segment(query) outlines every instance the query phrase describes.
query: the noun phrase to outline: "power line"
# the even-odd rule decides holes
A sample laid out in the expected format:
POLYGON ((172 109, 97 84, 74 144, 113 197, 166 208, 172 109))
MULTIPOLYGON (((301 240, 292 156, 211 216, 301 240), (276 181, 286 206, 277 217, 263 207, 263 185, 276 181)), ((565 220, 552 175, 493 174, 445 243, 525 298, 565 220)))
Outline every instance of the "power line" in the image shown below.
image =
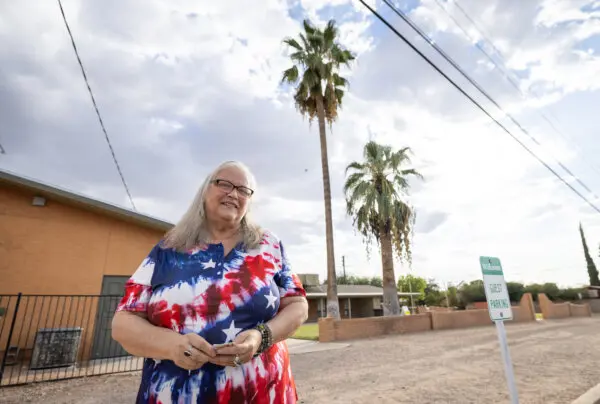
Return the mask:
POLYGON ((496 119, 472 97, 445 73, 434 63, 418 49, 403 35, 397 30, 384 18, 371 7, 363 0, 359 0, 361 4, 362 4, 397 36, 422 58, 443 77, 481 111, 487 116, 499 127, 516 141, 531 155, 537 160, 546 168, 597 212, 600 213, 600 208, 597 207, 576 189, 572 186, 553 169, 539 157, 500 122, 496 119))
MULTIPOLYGON (((498 56, 501 62, 506 66, 505 62, 506 58, 500 50, 496 47, 494 43, 475 20, 471 18, 464 8, 458 3, 458 0, 447 0, 454 4, 454 5, 461 13, 471 24, 480 35, 483 39, 492 49, 498 56)), ((564 136, 547 117, 543 116, 543 117, 552 128, 558 133, 562 136, 564 136)), ((535 97, 539 99, 533 90, 532 92, 535 97)), ((554 120, 559 121, 555 115, 554 120)))
MULTIPOLYGON (((526 135, 537 145, 541 148, 542 147, 541 143, 522 126, 511 114, 507 112, 482 88, 480 84, 468 75, 459 65, 424 32, 401 10, 396 9, 388 0, 382 0, 389 7, 415 31, 449 63, 490 102, 507 117, 526 135)), ((572 177, 597 200, 599 199, 589 187, 584 183, 560 161, 555 157, 548 153, 563 170, 572 177)))
POLYGON ((110 150, 114 162, 130 202, 132 206, 133 210, 137 211, 135 204, 117 159, 102 118, 99 111, 97 104, 88 80, 87 75, 77 49, 75 41, 65 15, 61 0, 57 0, 63 20, 71 41, 72 46, 76 56, 83 77, 100 125, 106 141, 110 150))
POLYGON ((503 59, 503 55, 500 50, 496 47, 492 41, 488 39, 488 38, 483 31, 483 29, 479 28, 478 24, 471 18, 459 4, 456 0, 453 1, 453 3, 469 21, 476 29, 480 34, 488 43, 497 54, 503 59))
MULTIPOLYGON (((463 33, 476 47, 492 64, 502 72, 509 83, 518 91, 523 95, 524 95, 519 85, 498 63, 479 43, 477 43, 463 27, 446 8, 446 7, 441 4, 441 0, 434 0, 435 2, 454 23, 463 33)), ((479 33, 484 39, 486 38, 482 32, 478 30, 476 25, 473 23, 479 33)), ((488 41, 489 44, 495 49, 496 49, 492 42, 488 41)), ((458 7, 458 3, 454 2, 453 3, 458 7)), ((465 15, 470 21, 472 21, 469 17, 465 15)), ((501 57, 501 55, 498 50, 497 52, 501 57)))
MULTIPOLYGON (((514 75, 509 72, 505 62, 505 58, 501 52, 496 48, 492 41, 458 3, 456 0, 447 0, 454 4, 471 24, 479 34, 490 46, 498 56, 500 64, 486 51, 484 47, 471 37, 467 31, 462 25, 448 10, 442 3, 442 0, 434 0, 438 6, 454 23, 463 33, 472 44, 501 72, 504 77, 519 94, 524 101, 530 97, 523 91, 518 83, 518 77, 515 81, 514 75)), ((600 175, 600 169, 592 162, 587 159, 585 154, 574 138, 563 133, 548 117, 542 110, 536 110, 542 118, 552 129, 556 133, 566 140, 572 143, 596 174, 600 175)), ((531 93, 536 100, 540 101, 539 95, 532 91, 531 93)))

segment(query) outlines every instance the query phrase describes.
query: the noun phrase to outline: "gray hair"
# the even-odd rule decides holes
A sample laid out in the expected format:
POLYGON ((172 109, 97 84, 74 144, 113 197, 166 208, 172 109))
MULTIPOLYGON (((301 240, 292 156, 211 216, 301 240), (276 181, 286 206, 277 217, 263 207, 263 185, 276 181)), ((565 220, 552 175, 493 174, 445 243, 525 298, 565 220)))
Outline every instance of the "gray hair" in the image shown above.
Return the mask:
MULTIPOLYGON (((246 165, 238 161, 227 161, 222 163, 211 173, 206 178, 194 198, 191 204, 180 220, 166 235, 163 244, 164 247, 173 249, 183 252, 201 244, 206 244, 210 241, 208 232, 206 226, 206 215, 204 203, 206 194, 212 181, 215 180, 219 172, 225 168, 232 167, 238 168, 244 172, 248 180, 248 184, 250 188, 255 189, 256 185, 255 177, 246 165)), ((249 249, 257 248, 263 237, 263 230, 251 220, 249 213, 251 200, 249 203, 247 211, 241 222, 242 236, 242 241, 245 247, 249 249)))

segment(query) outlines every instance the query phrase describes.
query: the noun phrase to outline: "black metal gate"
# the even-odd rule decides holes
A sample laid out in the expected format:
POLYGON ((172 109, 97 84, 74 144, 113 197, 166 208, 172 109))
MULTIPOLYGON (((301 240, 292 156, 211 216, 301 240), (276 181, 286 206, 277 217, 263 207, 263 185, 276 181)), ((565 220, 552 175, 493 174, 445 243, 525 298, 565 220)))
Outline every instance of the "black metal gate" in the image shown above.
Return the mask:
POLYGON ((0 387, 41 381, 65 379, 104 374, 134 371, 142 369, 143 359, 134 357, 126 353, 119 344, 110 337, 110 321, 121 295, 27 295, 19 293, 15 295, 0 295, 0 387))

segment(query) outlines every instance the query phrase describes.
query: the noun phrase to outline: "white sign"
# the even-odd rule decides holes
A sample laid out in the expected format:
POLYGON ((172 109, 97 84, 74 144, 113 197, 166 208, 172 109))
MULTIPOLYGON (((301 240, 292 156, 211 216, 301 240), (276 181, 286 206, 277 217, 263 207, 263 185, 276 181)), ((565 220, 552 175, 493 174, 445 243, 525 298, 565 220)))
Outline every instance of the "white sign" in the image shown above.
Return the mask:
POLYGON ((483 278, 485 293, 490 317, 492 321, 497 321, 512 320, 513 316, 511 304, 501 265, 500 260, 494 257, 480 257, 480 262, 483 278))
POLYGON ((511 305, 501 265, 499 259, 494 257, 485 257, 481 256, 480 261, 489 313, 496 326, 505 372, 510 398, 512 404, 519 404, 518 393, 516 386, 512 363, 508 346, 504 324, 504 320, 509 320, 513 318, 511 305))

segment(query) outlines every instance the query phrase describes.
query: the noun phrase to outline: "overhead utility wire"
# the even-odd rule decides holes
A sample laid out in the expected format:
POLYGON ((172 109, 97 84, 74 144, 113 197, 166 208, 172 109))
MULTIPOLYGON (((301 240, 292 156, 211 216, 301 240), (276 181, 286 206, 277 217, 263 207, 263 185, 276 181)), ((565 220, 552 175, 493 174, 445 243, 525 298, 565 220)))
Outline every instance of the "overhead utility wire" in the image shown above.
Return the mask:
MULTIPOLYGON (((464 8, 459 4, 457 0, 448 0, 452 2, 455 6, 468 21, 472 24, 475 29, 481 36, 484 40, 492 49, 497 55, 502 63, 506 65, 505 61, 506 59, 502 52, 496 47, 494 43, 475 20, 471 18, 464 8)), ((560 135, 564 137, 564 134, 557 129, 553 122, 549 120, 546 116, 543 116, 547 123, 560 135)), ((539 99, 535 93, 534 92, 534 96, 539 99)), ((557 122, 559 120, 555 117, 554 117, 557 122)))
MULTIPOLYGON (((507 81, 518 91, 520 92, 522 96, 525 96, 521 89, 519 85, 498 63, 478 42, 473 39, 467 31, 446 8, 441 2, 441 0, 434 0, 438 6, 454 23, 463 33, 471 43, 473 43, 479 51, 481 51, 486 58, 498 69, 502 72, 507 81)), ((474 25, 479 33, 483 38, 487 40, 483 33, 479 30, 478 30, 476 25, 474 25)), ((491 41, 487 41, 490 45, 496 49, 491 41)), ((501 53, 497 52, 500 57, 501 57, 501 53)), ((456 2, 453 3, 458 6, 456 2)), ((471 22, 469 17, 467 16, 471 22)))
POLYGON ((499 50, 483 31, 485 31, 479 27, 479 26, 466 12, 460 5, 457 0, 453 0, 452 2, 461 12, 465 17, 476 29, 480 34, 488 43, 496 53, 497 54, 502 58, 504 57, 500 50, 499 50))
MULTIPOLYGON (((505 59, 503 55, 494 45, 490 38, 485 35, 481 29, 458 3, 456 0, 451 1, 461 12, 471 23, 479 34, 494 50, 498 56, 500 64, 487 52, 483 46, 473 39, 467 31, 457 19, 449 12, 447 8, 443 5, 441 0, 434 0, 438 6, 454 23, 463 33, 472 44, 501 72, 504 77, 519 93, 522 99, 526 100, 530 97, 523 91, 518 83, 514 78, 514 74, 511 75, 506 66, 505 59)), ((592 162, 587 159, 585 153, 573 137, 567 135, 560 130, 556 126, 543 111, 537 110, 544 121, 552 128, 554 132, 573 144, 596 174, 600 175, 600 169, 592 162)), ((532 94, 536 100, 540 100, 536 93, 532 94)))
MULTIPOLYGON (((459 65, 424 32, 402 11, 393 6, 388 0, 382 0, 389 7, 415 31, 447 61, 489 101, 499 110, 505 115, 525 134, 538 146, 542 147, 541 143, 522 126, 511 114, 507 112, 482 88, 480 84, 468 75, 459 65)), ((561 168, 571 176, 597 200, 599 199, 589 187, 584 183, 560 161, 555 157, 548 153, 561 168)))
POLYGON ((101 116, 94 96, 91 88, 82 62, 80 57, 71 31, 64 12, 61 0, 57 0, 64 23, 67 30, 83 77, 99 122, 106 141, 110 150, 114 162, 130 202, 134 211, 137 211, 135 204, 119 164, 103 121, 101 116))
POLYGON ((539 157, 501 123, 496 119, 472 97, 467 93, 446 74, 434 63, 418 49, 403 35, 397 30, 384 18, 363 0, 359 0, 365 7, 391 30, 404 42, 433 68, 440 74, 462 94, 469 99, 472 103, 495 123, 499 127, 516 141, 530 154, 561 181, 596 211, 600 214, 600 208, 597 207, 576 189, 564 179, 553 169, 539 157))

